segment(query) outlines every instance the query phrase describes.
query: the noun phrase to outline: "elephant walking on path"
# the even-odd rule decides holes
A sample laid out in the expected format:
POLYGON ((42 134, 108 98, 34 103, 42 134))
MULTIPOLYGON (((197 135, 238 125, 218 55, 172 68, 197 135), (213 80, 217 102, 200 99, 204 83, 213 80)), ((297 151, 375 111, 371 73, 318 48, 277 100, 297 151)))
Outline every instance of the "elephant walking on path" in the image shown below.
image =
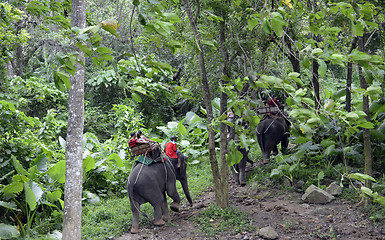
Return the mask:
POLYGON ((278 150, 277 145, 281 142, 281 151, 283 151, 287 148, 289 141, 289 132, 290 122, 283 117, 273 116, 267 116, 258 124, 257 129, 257 139, 262 152, 263 156, 265 162, 270 159, 271 154, 276 155, 278 154, 278 150))
POLYGON ((165 225, 165 221, 170 220, 168 209, 166 194, 174 201, 170 206, 171 210, 175 211, 179 211, 179 204, 181 200, 176 188, 176 179, 180 180, 187 199, 192 207, 192 200, 188 191, 186 171, 186 164, 185 160, 179 169, 172 163, 166 156, 163 161, 153 162, 149 164, 141 163, 137 163, 130 173, 127 183, 127 188, 133 217, 132 224, 131 233, 139 233, 139 214, 142 213, 140 209, 140 205, 148 202, 154 207, 154 225, 159 226, 165 225))

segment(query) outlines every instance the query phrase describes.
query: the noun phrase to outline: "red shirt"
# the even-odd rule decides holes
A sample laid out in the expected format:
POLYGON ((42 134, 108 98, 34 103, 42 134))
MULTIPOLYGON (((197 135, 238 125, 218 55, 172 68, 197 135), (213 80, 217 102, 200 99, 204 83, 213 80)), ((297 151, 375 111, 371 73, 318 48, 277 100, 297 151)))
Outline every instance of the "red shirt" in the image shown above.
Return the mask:
POLYGON ((177 153, 176 155, 177 148, 177 144, 173 142, 170 142, 166 144, 165 151, 166 155, 171 158, 178 158, 177 153))
POLYGON ((130 148, 134 147, 137 143, 137 139, 136 139, 133 138, 129 140, 129 146, 130 148))
POLYGON ((279 108, 280 104, 278 100, 274 98, 275 99, 271 99, 268 103, 268 105, 274 107, 278 106, 279 108))

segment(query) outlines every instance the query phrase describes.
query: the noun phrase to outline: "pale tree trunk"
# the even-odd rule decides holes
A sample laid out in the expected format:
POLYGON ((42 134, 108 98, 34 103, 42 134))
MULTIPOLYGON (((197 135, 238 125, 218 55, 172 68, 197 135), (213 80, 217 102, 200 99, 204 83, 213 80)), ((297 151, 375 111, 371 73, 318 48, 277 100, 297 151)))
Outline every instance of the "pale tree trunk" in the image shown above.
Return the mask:
POLYGON ((209 157, 213 176, 213 180, 216 202, 217 205, 221 207, 227 207, 225 202, 228 202, 228 196, 224 196, 221 190, 222 180, 219 171, 218 163, 216 158, 215 145, 215 134, 213 124, 213 115, 211 102, 210 91, 207 79, 207 73, 205 68, 205 64, 203 48, 201 42, 201 37, 199 33, 193 16, 190 8, 188 0, 183 0, 183 4, 189 19, 192 28, 195 36, 196 42, 199 48, 199 61, 201 77, 202 87, 203 85, 204 100, 207 116, 207 123, 209 130, 209 134, 208 138, 209 144, 209 157))
MULTIPOLYGON (((364 172, 368 175, 372 176, 372 158, 371 141, 370 130, 366 128, 363 129, 364 153, 365 163, 365 168, 364 172)), ((369 103, 369 99, 367 95, 363 95, 363 110, 366 114, 365 120, 370 121, 369 103)), ((360 86, 361 88, 366 90, 368 87, 367 81, 366 80, 362 73, 362 68, 359 64, 358 69, 359 70, 360 86)), ((358 42, 358 50, 362 52, 364 51, 364 37, 359 37, 358 42)), ((371 187, 371 181, 367 180, 365 182, 365 186, 369 188, 371 187)))
MULTIPOLYGON (((66 175, 64 195, 63 228, 62 240, 81 240, 81 223, 82 205, 81 201, 82 197, 82 185, 83 167, 82 154, 83 150, 82 146, 82 142, 84 123, 84 69, 82 65, 77 63, 76 66, 77 70, 74 76, 71 76, 71 89, 69 93, 68 106, 68 121, 66 143, 66 175)), ((71 9, 72 13, 71 18, 71 23, 72 27, 86 28, 86 0, 72 0, 72 5, 71 9)), ((84 63, 85 59, 83 52, 78 49, 78 60, 84 63)))

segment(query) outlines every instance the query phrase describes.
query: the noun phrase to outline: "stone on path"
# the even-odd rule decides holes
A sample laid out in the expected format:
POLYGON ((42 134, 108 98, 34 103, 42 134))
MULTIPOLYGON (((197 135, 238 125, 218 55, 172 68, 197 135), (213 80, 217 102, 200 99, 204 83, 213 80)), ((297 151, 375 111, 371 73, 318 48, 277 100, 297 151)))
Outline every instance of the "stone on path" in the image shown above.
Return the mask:
POLYGON ((261 228, 258 233, 260 237, 264 238, 265 239, 278 239, 278 234, 272 227, 268 226, 268 227, 261 228))
POLYGON ((326 191, 330 194, 334 196, 336 196, 342 193, 342 187, 336 184, 336 182, 332 182, 326 189, 326 191))
POLYGON ((324 204, 330 202, 334 199, 334 196, 333 196, 327 192, 319 188, 312 184, 306 190, 301 199, 306 202, 311 203, 320 204, 324 204))

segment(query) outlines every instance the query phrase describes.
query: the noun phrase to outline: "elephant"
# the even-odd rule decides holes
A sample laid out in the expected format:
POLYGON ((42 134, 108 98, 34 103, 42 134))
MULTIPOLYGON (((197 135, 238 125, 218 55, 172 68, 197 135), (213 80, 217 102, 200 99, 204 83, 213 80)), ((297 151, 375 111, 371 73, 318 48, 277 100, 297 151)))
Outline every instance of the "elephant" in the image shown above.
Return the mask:
POLYGON ((284 152, 288 146, 289 140, 289 133, 290 123, 285 117, 275 116, 268 116, 261 120, 257 127, 257 137, 258 143, 261 149, 263 156, 265 162, 270 159, 271 153, 272 151, 272 155, 278 155, 278 150, 277 145, 281 142, 281 151, 284 152))
POLYGON ((237 184, 244 186, 246 185, 245 175, 246 166, 247 162, 251 163, 251 165, 253 165, 253 161, 248 157, 248 153, 249 151, 239 146, 236 148, 241 152, 243 156, 241 160, 238 164, 236 164, 231 167, 233 174, 233 176, 237 184))
MULTIPOLYGON (((127 189, 133 217, 132 222, 132 226, 130 232, 134 234, 139 232, 139 213, 147 217, 140 209, 140 205, 148 202, 154 207, 154 225, 159 226, 165 225, 165 221, 170 220, 167 203, 166 192, 168 196, 172 198, 173 202, 170 206, 171 210, 175 211, 179 211, 179 204, 181 200, 176 188, 176 183, 177 175, 180 180, 183 188, 191 207, 192 205, 192 200, 188 191, 186 169, 186 162, 184 161, 180 168, 176 169, 171 161, 166 157, 161 157, 162 161, 155 161, 148 165, 141 163, 136 164, 131 171, 127 181, 127 189)), ((160 150, 158 152, 153 159, 160 159, 160 150)))
MULTIPOLYGON (((243 157, 239 163, 232 166, 231 169, 233 173, 233 176, 237 184, 244 186, 246 185, 245 177, 246 167, 247 162, 251 163, 251 165, 253 165, 253 161, 249 158, 248 154, 249 152, 250 151, 245 148, 240 147, 242 146, 237 146, 237 150, 241 152, 243 157)), ((248 124, 246 121, 242 121, 241 123, 244 128, 246 129, 248 128, 248 124)), ((234 134, 234 139, 236 143, 239 143, 239 138, 237 134, 234 134)))

